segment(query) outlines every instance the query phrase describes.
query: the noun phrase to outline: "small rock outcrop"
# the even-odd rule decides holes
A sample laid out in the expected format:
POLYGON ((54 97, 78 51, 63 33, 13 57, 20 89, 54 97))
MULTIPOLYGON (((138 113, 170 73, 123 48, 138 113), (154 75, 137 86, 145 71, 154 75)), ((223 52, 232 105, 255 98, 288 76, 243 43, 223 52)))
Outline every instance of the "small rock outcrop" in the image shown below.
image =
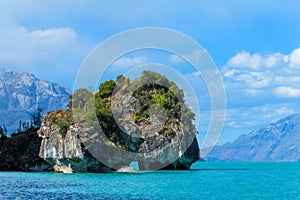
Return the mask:
POLYGON ((122 173, 134 173, 138 171, 133 168, 128 166, 125 166, 123 167, 118 170, 117 171, 117 172, 122 173))
POLYGON ((73 171, 70 165, 68 166, 64 166, 66 165, 61 164, 59 160, 57 160, 55 165, 53 167, 55 173, 73 173, 73 171))

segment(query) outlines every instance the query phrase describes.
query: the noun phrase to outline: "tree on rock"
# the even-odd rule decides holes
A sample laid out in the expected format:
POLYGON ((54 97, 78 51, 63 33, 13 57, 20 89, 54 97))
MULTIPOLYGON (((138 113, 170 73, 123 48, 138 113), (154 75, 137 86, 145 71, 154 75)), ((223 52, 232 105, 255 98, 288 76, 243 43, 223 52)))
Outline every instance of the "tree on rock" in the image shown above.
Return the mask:
POLYGON ((0 137, 4 136, 4 131, 1 125, 0 127, 0 137))
POLYGON ((6 138, 7 136, 7 130, 5 126, 5 125, 1 126, 0 127, 0 138, 1 140, 6 138))
MULTIPOLYGON (((31 120, 31 127, 39 128, 41 127, 42 119, 42 110, 39 106, 36 111, 30 114, 31 120)), ((21 126, 21 121, 20 123, 20 128, 21 126)))

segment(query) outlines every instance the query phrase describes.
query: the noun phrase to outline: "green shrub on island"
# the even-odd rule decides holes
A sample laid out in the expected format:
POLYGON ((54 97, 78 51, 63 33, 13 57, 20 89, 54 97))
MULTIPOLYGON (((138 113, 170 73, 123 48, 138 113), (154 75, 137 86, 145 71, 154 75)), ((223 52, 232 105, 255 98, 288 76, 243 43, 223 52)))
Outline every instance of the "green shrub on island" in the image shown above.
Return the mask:
POLYGON ((158 108, 158 112, 165 111, 165 123, 162 128, 158 131, 158 134, 169 138, 173 138, 176 136, 176 132, 170 126, 170 124, 177 124, 184 123, 185 126, 188 133, 195 134, 195 128, 192 122, 195 115, 184 102, 184 92, 173 82, 169 81, 166 77, 154 72, 144 71, 141 77, 135 80, 131 80, 121 75, 117 77, 116 81, 112 80, 104 81, 99 87, 99 89, 95 94, 85 88, 77 90, 70 97, 70 101, 68 105, 68 109, 64 111, 56 111, 50 114, 51 122, 59 126, 61 133, 64 135, 67 127, 74 124, 72 109, 80 112, 85 121, 92 121, 94 116, 96 116, 99 124, 110 142, 124 150, 128 150, 129 148, 127 143, 130 136, 120 129, 114 118, 111 108, 112 94, 118 90, 124 94, 128 91, 133 91, 132 96, 137 99, 139 103, 139 107, 133 111, 131 118, 132 123, 138 126, 149 121, 149 113, 153 107, 153 106, 158 108))

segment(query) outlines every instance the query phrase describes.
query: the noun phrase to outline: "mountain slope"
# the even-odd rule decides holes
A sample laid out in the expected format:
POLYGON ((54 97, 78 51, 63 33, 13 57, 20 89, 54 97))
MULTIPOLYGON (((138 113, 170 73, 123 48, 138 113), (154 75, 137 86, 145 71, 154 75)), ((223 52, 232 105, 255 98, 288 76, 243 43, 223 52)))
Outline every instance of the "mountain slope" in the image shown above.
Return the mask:
POLYGON ((227 143, 223 145, 214 147, 212 151, 206 156, 205 160, 210 161, 275 161, 300 161, 300 115, 293 114, 261 129, 252 132, 246 135, 242 135, 237 139, 233 142, 227 143))
POLYGON ((30 113, 34 112, 38 107, 42 108, 43 112, 44 113, 52 110, 66 108, 68 101, 70 93, 69 89, 56 83, 54 83, 38 79, 38 78, 33 75, 28 73, 18 72, 14 72, 4 69, 0 69, 0 125, 5 125, 9 132, 15 131, 18 126, 19 120, 26 121, 30 121, 30 113))

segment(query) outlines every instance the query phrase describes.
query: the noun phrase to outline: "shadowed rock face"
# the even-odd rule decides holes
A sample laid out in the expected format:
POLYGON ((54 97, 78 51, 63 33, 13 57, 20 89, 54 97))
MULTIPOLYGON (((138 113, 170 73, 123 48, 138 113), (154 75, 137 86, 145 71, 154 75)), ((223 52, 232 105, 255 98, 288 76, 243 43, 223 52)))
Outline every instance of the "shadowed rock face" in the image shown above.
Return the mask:
MULTIPOLYGON (((140 104, 138 98, 131 96, 119 96, 115 94, 114 99, 112 102, 112 109, 122 111, 114 114, 118 114, 114 119, 118 121, 118 125, 131 136, 131 140, 126 143, 131 152, 135 152, 140 155, 133 155, 131 159, 137 161, 141 170, 170 169, 189 169, 192 163, 196 162, 200 157, 199 148, 194 132, 194 126, 190 125, 186 125, 181 122, 181 120, 168 118, 166 112, 162 106, 151 106, 147 114, 147 117, 137 123, 134 122, 134 116, 131 114, 140 108, 138 108, 140 104), (138 138, 142 140, 138 142, 138 138)), ((156 89, 152 89, 148 93, 156 93, 156 89)))
POLYGON ((48 171, 52 170, 51 166, 47 163, 41 158, 39 157, 39 153, 40 145, 42 140, 36 133, 37 129, 31 128, 27 132, 23 133, 11 138, 0 138, 0 170, 3 171, 48 171))

